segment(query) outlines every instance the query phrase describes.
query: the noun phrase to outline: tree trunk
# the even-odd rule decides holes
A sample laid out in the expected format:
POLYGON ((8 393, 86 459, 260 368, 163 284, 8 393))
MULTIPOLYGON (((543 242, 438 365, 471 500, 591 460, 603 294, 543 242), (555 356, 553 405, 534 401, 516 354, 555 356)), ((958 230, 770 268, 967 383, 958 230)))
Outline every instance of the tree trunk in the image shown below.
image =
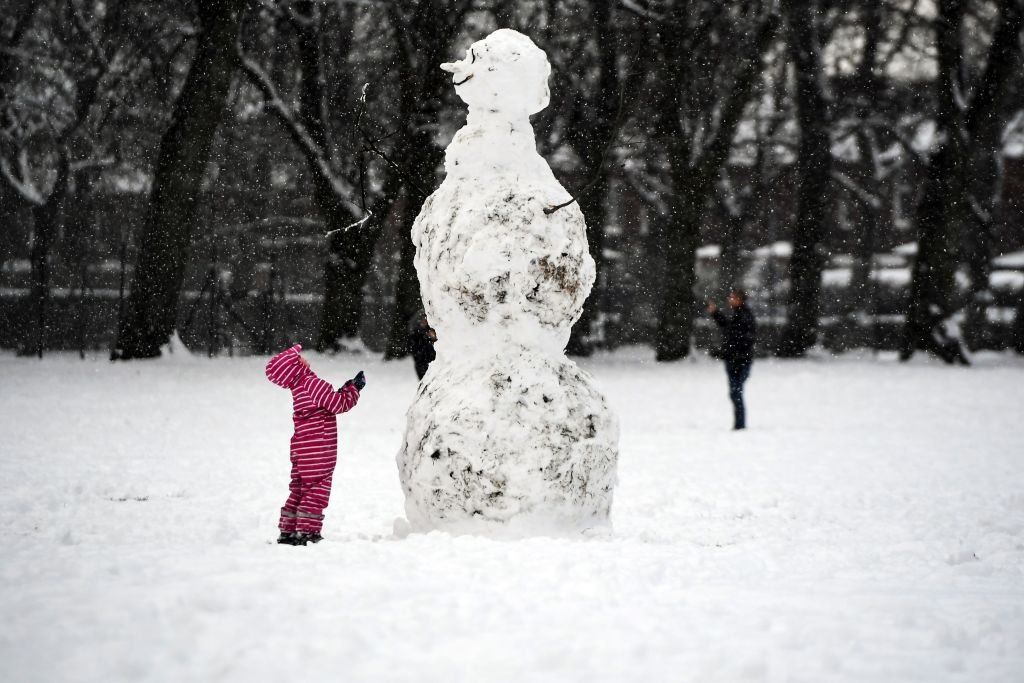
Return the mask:
POLYGON ((735 215, 727 209, 724 213, 725 228, 719 256, 719 292, 723 298, 734 288, 742 288, 741 276, 742 263, 741 246, 744 222, 741 215, 735 215))
POLYGON ((959 227, 959 217, 965 216, 966 194, 962 174, 963 142, 959 134, 961 124, 954 96, 955 78, 960 66, 960 20, 963 8, 957 7, 955 0, 944 0, 939 3, 935 29, 939 60, 937 86, 938 110, 936 114, 937 133, 944 135, 941 146, 929 163, 921 204, 918 208, 918 250, 913 266, 913 278, 901 357, 906 360, 917 350, 929 350, 938 353, 933 329, 938 321, 950 314, 950 301, 956 257, 956 231, 959 227))
POLYGON ((405 200, 399 213, 401 248, 396 288, 396 299, 385 352, 386 361, 408 356, 408 322, 422 305, 418 281, 414 266, 415 247, 412 243, 411 228, 429 193, 434 189, 436 173, 444 158, 444 152, 437 145, 433 131, 439 116, 445 91, 451 87, 450 77, 436 66, 442 62, 450 43, 461 28, 465 14, 472 5, 468 2, 457 6, 436 0, 420 3, 416 16, 404 15, 396 2, 390 12, 395 29, 408 35, 408 42, 398 40, 399 58, 398 79, 402 87, 397 119, 403 127, 395 147, 404 158, 396 162, 400 167, 390 171, 400 177, 405 200))
POLYGON ((395 304, 390 326, 384 358, 389 361, 409 356, 408 336, 412 318, 422 306, 419 283, 414 265, 415 249, 411 237, 411 225, 422 206, 423 200, 403 201, 398 218, 402 233, 401 250, 395 292, 395 304))
MULTIPOLYGON (((665 275, 656 341, 656 360, 660 362, 680 360, 688 356, 690 351, 693 323, 696 306, 693 290, 696 279, 694 264, 705 194, 693 191, 694 180, 686 168, 680 170, 674 166, 671 173, 672 193, 669 198, 669 217, 665 225, 665 275)), ((674 165, 684 153, 681 149, 672 155, 674 165)))
POLYGON ((1006 123, 1006 110, 1011 109, 1001 105, 1006 99, 1007 82, 1019 68, 1021 31, 1024 27, 1024 4, 1008 0, 1004 4, 999 28, 994 36, 987 66, 985 87, 980 89, 964 122, 972 143, 966 151, 969 166, 967 190, 973 213, 966 223, 969 231, 964 245, 970 283, 970 289, 965 326, 965 341, 970 349, 984 348, 990 344, 986 311, 992 299, 989 280, 991 265, 994 220, 1002 195, 1003 164, 1002 159, 1002 136, 1006 123))
MULTIPOLYGON (((874 263, 875 246, 879 229, 881 206, 872 206, 866 201, 858 199, 859 216, 856 226, 856 242, 852 251, 853 259, 850 282, 851 314, 849 319, 854 345, 863 348, 874 346, 876 288, 874 280, 871 275, 874 263)), ((873 161, 875 154, 873 141, 862 130, 857 136, 861 157, 862 171, 858 180, 881 198, 882 185, 874 177, 873 161)))
POLYGON ((594 351, 593 324, 601 305, 601 292, 605 267, 604 252, 604 235, 608 216, 606 195, 609 189, 609 170, 603 166, 605 150, 616 133, 614 129, 619 97, 620 80, 617 64, 618 60, 615 3, 610 0, 600 0, 592 4, 592 22, 596 26, 595 43, 598 51, 599 71, 597 91, 588 110, 587 126, 581 128, 579 141, 574 143, 588 175, 598 174, 601 178, 587 194, 577 199, 586 221, 589 251, 595 263, 596 273, 594 289, 585 302, 581 316, 573 327, 566 350, 570 355, 587 356, 594 351))
POLYGON ((956 76, 961 73, 962 44, 960 39, 964 6, 956 0, 942 0, 938 5, 936 24, 939 68, 937 125, 944 138, 943 144, 930 164, 919 214, 918 254, 914 264, 910 304, 901 354, 903 360, 909 359, 916 350, 928 351, 952 363, 948 350, 936 341, 934 329, 938 322, 952 314, 955 291, 955 273, 962 229, 970 220, 970 178, 984 173, 984 168, 975 168, 975 161, 985 155, 999 155, 998 137, 1002 118, 997 109, 1008 82, 1017 70, 1016 57, 1020 52, 1020 35, 1024 22, 1024 13, 1016 0, 1003 0, 999 26, 994 34, 985 70, 976 88, 974 98, 966 109, 962 110, 956 99, 962 88, 956 76))
POLYGON ((247 0, 210 0, 198 4, 201 25, 196 53, 181 93, 175 105, 170 127, 162 138, 148 211, 140 240, 140 253, 125 317, 121 320, 117 346, 112 357, 124 359, 157 357, 175 327, 179 296, 196 216, 201 187, 215 134, 224 114, 235 65, 235 42, 247 0))
POLYGON ((760 26, 747 54, 740 62, 734 79, 718 102, 718 126, 713 138, 705 145, 696 161, 692 161, 691 142, 678 127, 685 104, 681 100, 681 72, 679 65, 687 56, 679 53, 685 44, 678 33, 682 30, 681 18, 673 22, 674 35, 666 39, 667 76, 666 119, 670 122, 664 137, 670 169, 669 215, 664 229, 666 258, 665 279, 656 340, 656 360, 675 361, 686 357, 690 350, 694 315, 696 311, 693 289, 696 280, 695 255, 705 206, 722 167, 726 163, 736 131, 761 70, 762 56, 771 44, 776 26, 774 18, 769 18, 760 26))
POLYGON ((1012 341, 1013 349, 1019 354, 1024 355, 1024 289, 1018 292, 1018 298, 1015 313, 1015 318, 1012 330, 1012 341))
POLYGON ((590 355, 594 352, 593 323, 601 307, 602 294, 605 265, 603 256, 604 248, 604 232, 608 215, 606 197, 609 185, 607 175, 602 172, 603 176, 588 194, 578 200, 587 224, 588 249, 595 263, 596 274, 593 289, 584 304, 580 318, 573 326, 565 353, 571 355, 585 357, 590 355))
MULTIPOLYGON (((324 298, 315 348, 319 351, 338 351, 341 347, 339 340, 357 336, 361 322, 362 291, 379 234, 381 222, 375 219, 354 229, 344 230, 352 221, 352 212, 343 205, 345 198, 341 197, 325 175, 319 170, 315 159, 308 158, 313 185, 313 202, 326 224, 329 234, 324 270, 324 298)), ((331 149, 326 120, 328 101, 327 83, 324 73, 321 16, 315 4, 309 0, 304 0, 295 6, 303 20, 297 23, 299 64, 301 72, 299 87, 299 116, 310 137, 328 158, 331 149)))
POLYGON ((318 351, 340 350, 339 339, 356 337, 361 327, 363 300, 363 288, 368 275, 375 248, 383 228, 383 213, 392 196, 398 191, 399 184, 390 175, 381 197, 370 210, 374 215, 368 222, 348 230, 343 230, 342 215, 338 210, 324 217, 331 232, 328 244, 328 253, 324 269, 324 301, 316 346, 318 351))
POLYGON ((45 203, 32 207, 34 234, 30 255, 32 285, 29 300, 35 324, 35 335, 26 348, 27 354, 42 358, 46 342, 48 326, 47 319, 47 309, 49 301, 50 274, 49 251, 59 230, 68 193, 70 176, 69 161, 65 153, 61 153, 58 161, 57 174, 53 188, 45 203))
POLYGON ((444 154, 434 143, 428 131, 421 127, 412 136, 413 142, 406 148, 414 151, 404 172, 409 176, 404 185, 404 200, 398 213, 399 231, 402 244, 395 293, 396 299, 384 357, 388 360, 403 358, 409 355, 408 338, 410 320, 422 306, 418 277, 414 267, 415 247, 412 242, 411 230, 426 198, 422 184, 427 178, 432 180, 444 154))
POLYGON ((994 298, 989 285, 991 268, 990 263, 992 255, 993 218, 998 207, 1001 181, 1001 140, 995 139, 975 139, 972 154, 969 200, 973 205, 972 215, 966 223, 967 231, 964 242, 964 252, 970 284, 966 305, 966 313, 964 325, 964 341, 971 351, 989 347, 991 343, 987 332, 989 328, 985 312, 994 298))
POLYGON ((951 132, 931 162, 925 182, 923 198, 918 209, 918 252, 915 259, 902 357, 906 359, 916 350, 936 351, 933 329, 938 321, 949 315, 956 258, 957 234, 952 228, 951 216, 963 215, 964 196, 958 136, 951 132))
POLYGON ((789 49, 795 68, 795 102, 800 133, 796 164, 798 181, 796 218, 792 236, 792 254, 790 262, 790 292, 787 322, 779 344, 778 355, 785 357, 800 357, 816 343, 820 308, 820 285, 824 259, 821 248, 831 158, 827 104, 821 89, 823 76, 815 20, 818 4, 811 2, 786 2, 784 5, 790 30, 789 49))
POLYGON ((871 275, 874 264, 874 255, 883 213, 889 206, 886 196, 886 188, 879 171, 879 150, 874 131, 868 127, 868 120, 886 98, 882 82, 878 75, 885 65, 879 65, 879 48, 885 36, 883 6, 873 0, 866 0, 858 7, 864 18, 864 44, 856 76, 853 82, 853 109, 860 126, 856 136, 860 157, 856 170, 856 181, 879 199, 875 204, 856 193, 850 193, 851 198, 857 203, 859 216, 855 226, 855 243, 852 250, 853 261, 850 282, 851 306, 848 322, 854 345, 863 348, 875 348, 876 310, 876 287, 871 275))

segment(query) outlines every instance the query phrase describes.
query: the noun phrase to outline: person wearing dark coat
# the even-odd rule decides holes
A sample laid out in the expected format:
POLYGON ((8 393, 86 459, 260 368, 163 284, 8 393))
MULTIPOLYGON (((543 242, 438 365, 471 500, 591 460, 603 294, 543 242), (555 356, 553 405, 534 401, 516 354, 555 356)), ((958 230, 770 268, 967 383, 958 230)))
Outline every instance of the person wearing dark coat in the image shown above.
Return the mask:
POLYGON ((408 344, 410 353, 414 360, 414 365, 418 378, 422 380, 431 362, 435 359, 436 355, 434 344, 437 338, 436 333, 430 326, 426 316, 421 316, 408 336, 408 344))
POLYGON ((713 301, 708 303, 707 310, 722 332, 721 357, 725 364, 729 386, 729 395, 734 407, 734 429, 738 430, 746 428, 746 417, 743 396, 744 384, 749 377, 754 355, 754 346, 756 338, 756 323, 752 313, 746 304, 746 295, 742 290, 734 289, 729 293, 728 304, 732 311, 730 316, 724 315, 713 301))

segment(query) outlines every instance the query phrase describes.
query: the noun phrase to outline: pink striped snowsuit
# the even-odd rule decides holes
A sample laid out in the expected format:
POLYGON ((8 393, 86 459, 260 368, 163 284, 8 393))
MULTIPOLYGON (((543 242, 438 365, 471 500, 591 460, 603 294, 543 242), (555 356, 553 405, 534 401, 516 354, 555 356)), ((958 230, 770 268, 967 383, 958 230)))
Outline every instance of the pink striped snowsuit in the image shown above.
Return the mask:
POLYGON ((324 517, 323 512, 328 504, 337 456, 337 414, 350 410, 359 400, 359 390, 349 383, 337 391, 300 362, 301 345, 297 344, 270 359, 266 366, 266 375, 274 384, 288 389, 292 392, 294 432, 290 447, 291 467, 290 495, 281 511, 279 527, 282 532, 314 533, 321 530, 324 517))

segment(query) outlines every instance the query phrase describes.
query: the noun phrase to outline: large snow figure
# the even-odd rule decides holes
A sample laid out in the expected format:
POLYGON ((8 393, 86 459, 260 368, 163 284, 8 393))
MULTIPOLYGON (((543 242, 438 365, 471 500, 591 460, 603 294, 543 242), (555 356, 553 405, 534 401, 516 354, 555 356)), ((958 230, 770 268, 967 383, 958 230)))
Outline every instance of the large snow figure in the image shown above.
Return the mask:
POLYGON ((452 74, 457 93, 469 106, 467 122, 446 150, 446 179, 426 201, 411 231, 417 251, 415 262, 426 312, 438 335, 437 354, 409 410, 405 441, 397 459, 411 528, 518 535, 570 533, 607 524, 616 472, 618 426, 602 395, 563 351, 593 284, 596 270, 588 251, 584 217, 575 203, 547 215, 543 210, 570 198, 537 151, 529 116, 547 106, 549 65, 545 53, 523 34, 504 28, 473 44, 464 60, 440 66, 452 74))

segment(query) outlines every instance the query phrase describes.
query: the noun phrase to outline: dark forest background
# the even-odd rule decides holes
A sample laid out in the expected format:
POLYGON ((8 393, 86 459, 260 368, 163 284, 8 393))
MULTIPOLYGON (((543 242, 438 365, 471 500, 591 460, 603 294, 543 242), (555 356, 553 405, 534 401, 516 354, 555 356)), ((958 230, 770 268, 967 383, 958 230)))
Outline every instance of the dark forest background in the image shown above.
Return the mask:
POLYGON ((272 0, 0 0, 0 346, 35 356, 55 349, 108 350, 114 358, 152 358, 177 333, 189 348, 212 354, 269 352, 293 340, 327 351, 366 349, 401 358, 410 321, 420 306, 408 231, 423 202, 440 180, 444 149, 466 114, 440 65, 497 27, 518 28, 546 51, 552 64, 551 105, 533 118, 540 151, 584 210, 599 278, 569 347, 577 355, 628 344, 648 344, 667 362, 714 342, 703 315, 705 301, 743 286, 760 321, 762 352, 797 357, 815 347, 897 349, 905 358, 920 350, 954 360, 949 344, 1024 352, 1024 0, 648 1, 272 0))

